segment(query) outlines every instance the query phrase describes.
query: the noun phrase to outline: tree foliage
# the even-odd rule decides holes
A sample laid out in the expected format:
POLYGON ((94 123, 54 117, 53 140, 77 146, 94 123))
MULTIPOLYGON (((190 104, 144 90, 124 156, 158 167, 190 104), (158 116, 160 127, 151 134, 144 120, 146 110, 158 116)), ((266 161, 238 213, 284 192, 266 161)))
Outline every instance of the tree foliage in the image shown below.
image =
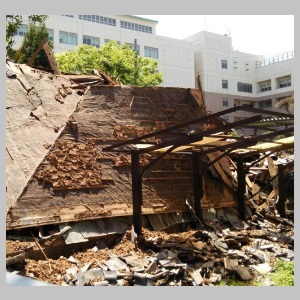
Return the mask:
MULTIPOLYGON (((39 26, 34 25, 36 24, 31 24, 27 33, 25 34, 24 39, 22 45, 24 50, 23 50, 18 62, 21 63, 28 63, 30 59, 39 47, 44 39, 45 38, 46 38, 49 45, 49 46, 53 48, 53 44, 50 40, 48 31, 44 22, 41 22, 39 26)), ((36 57, 33 62, 33 65, 38 66, 42 66, 49 69, 50 65, 46 55, 44 51, 40 51, 38 55, 36 57)))
POLYGON ((126 85, 151 86, 159 85, 162 81, 162 73, 158 73, 158 64, 157 60, 138 56, 127 44, 119 45, 114 41, 110 41, 104 44, 100 49, 90 45, 83 45, 78 47, 77 50, 70 50, 66 52, 56 54, 56 59, 61 71, 65 73, 74 74, 91 74, 94 69, 100 69, 107 73, 112 78, 116 81, 126 85))
MULTIPOLYGON (((8 57, 13 58, 16 52, 13 48, 14 41, 14 37, 16 32, 19 28, 23 21, 23 16, 21 15, 6 15, 6 52, 8 57)), ((30 15, 28 16, 29 24, 35 24, 38 22, 44 22, 48 16, 46 15, 30 15)))

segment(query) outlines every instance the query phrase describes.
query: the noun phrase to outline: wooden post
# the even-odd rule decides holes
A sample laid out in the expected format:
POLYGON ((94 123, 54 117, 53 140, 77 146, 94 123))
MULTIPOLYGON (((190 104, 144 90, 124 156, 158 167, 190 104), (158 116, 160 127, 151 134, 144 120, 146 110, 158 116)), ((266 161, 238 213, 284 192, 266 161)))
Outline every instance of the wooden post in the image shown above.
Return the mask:
POLYGON ((276 204, 276 208, 281 217, 285 217, 285 204, 287 197, 287 182, 286 169, 284 165, 278 165, 278 200, 276 204))
POLYGON ((131 162, 132 184, 132 188, 133 210, 133 220, 134 230, 137 235, 141 235, 142 233, 142 216, 141 212, 142 198, 142 192, 141 179, 139 173, 139 153, 136 151, 132 151, 131 154, 131 162))
POLYGON ((193 164, 193 177, 194 197, 194 207, 197 218, 202 222, 203 220, 201 205, 201 200, 203 196, 203 176, 200 176, 199 167, 199 153, 196 152, 192 154, 193 164))
POLYGON ((245 197, 246 184, 244 170, 243 157, 241 156, 237 156, 237 171, 238 187, 237 194, 238 206, 239 218, 243 220, 245 220, 245 202, 244 195, 245 197))

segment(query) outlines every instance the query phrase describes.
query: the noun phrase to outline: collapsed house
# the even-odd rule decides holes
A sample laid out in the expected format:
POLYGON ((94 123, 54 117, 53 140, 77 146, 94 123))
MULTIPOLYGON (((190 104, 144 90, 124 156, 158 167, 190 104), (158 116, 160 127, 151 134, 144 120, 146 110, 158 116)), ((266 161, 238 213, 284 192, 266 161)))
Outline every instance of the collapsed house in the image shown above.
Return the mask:
MULTIPOLYGON (((261 109, 260 114, 234 123, 217 125, 213 118, 217 118, 230 111, 237 111, 237 107, 212 115, 206 115, 202 94, 198 89, 167 88, 159 87, 139 87, 98 85, 85 87, 84 91, 64 76, 49 74, 26 66, 7 63, 7 117, 6 140, 7 168, 6 189, 7 230, 103 218, 108 218, 133 215, 132 193, 142 194, 142 199, 141 212, 150 218, 159 214, 182 213, 181 218, 188 209, 187 200, 196 205, 198 201, 194 201, 195 193, 201 194, 201 207, 197 206, 196 213, 200 218, 199 209, 212 208, 237 207, 239 203, 234 192, 241 183, 234 182, 231 171, 234 164, 228 153, 241 157, 268 151, 274 152, 293 147, 293 128, 289 127, 245 140, 227 134, 228 130, 246 125, 259 127, 263 121, 261 109), (136 191, 131 174, 133 170, 132 153, 138 153, 138 163, 137 170, 150 164, 143 172, 141 191, 136 191), (281 139, 273 144, 255 145, 259 142, 280 135, 281 139), (201 180, 198 173, 195 184, 195 172, 200 173, 201 165, 206 175, 201 180), (220 156, 220 151, 225 151, 227 155, 220 156), (201 190, 196 188, 203 182, 201 190), (291 136, 282 138, 283 134, 291 136)), ((289 116, 289 125, 294 120, 289 116)), ((245 193, 241 188, 238 193, 245 193)))
MULTIPOLYGON (((204 227, 207 220, 216 219, 220 222, 225 219, 238 228, 241 221, 251 217, 252 209, 265 197, 271 207, 278 210, 283 218, 285 214, 287 184, 293 171, 293 156, 273 160, 271 156, 294 147, 294 116, 247 107, 236 107, 215 113, 207 113, 203 97, 200 89, 122 86, 116 83, 103 73, 90 76, 80 76, 53 74, 26 66, 7 62, 6 121, 6 229, 8 238, 22 239, 22 234, 36 230, 40 241, 59 238, 67 245, 86 243, 98 238, 123 233, 133 225, 135 233, 142 234, 142 226, 158 231, 177 226, 185 228, 192 222, 204 227), (252 113, 251 117, 228 124, 220 117, 239 110, 245 110, 252 113), (232 134, 232 129, 253 129, 254 135, 245 137, 232 134), (271 185, 270 193, 263 195, 265 185, 271 185)), ((12 256, 12 262, 19 260, 12 256)))

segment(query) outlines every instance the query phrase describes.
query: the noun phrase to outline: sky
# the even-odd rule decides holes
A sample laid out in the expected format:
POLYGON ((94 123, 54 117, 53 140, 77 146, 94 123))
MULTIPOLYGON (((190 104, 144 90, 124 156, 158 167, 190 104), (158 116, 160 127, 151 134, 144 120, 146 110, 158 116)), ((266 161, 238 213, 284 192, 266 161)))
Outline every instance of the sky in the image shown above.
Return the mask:
POLYGON ((156 28, 156 34, 178 39, 182 39, 201 31, 207 31, 219 34, 227 34, 231 36, 233 49, 251 54, 262 55, 268 57, 275 56, 287 52, 294 51, 294 15, 203 15, 140 15, 138 16, 158 21, 156 28))

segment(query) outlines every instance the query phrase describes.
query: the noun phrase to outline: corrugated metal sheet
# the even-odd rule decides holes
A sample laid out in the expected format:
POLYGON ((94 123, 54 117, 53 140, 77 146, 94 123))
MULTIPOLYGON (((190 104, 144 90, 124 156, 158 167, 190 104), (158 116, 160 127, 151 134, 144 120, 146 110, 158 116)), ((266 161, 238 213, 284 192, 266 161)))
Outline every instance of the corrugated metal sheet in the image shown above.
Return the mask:
POLYGON ((189 214, 185 212, 180 212, 176 213, 162 214, 152 215, 148 215, 147 217, 151 225, 155 231, 158 231, 163 230, 167 228, 176 224, 180 224, 190 222, 191 218, 189 214))
MULTIPOLYGON (((67 226, 71 226, 71 229, 66 232, 63 236, 66 244, 71 244, 76 243, 87 242, 91 238, 104 236, 114 234, 122 234, 128 229, 129 223, 128 218, 120 218, 104 219, 83 221, 72 224, 67 226)), ((62 231, 66 225, 66 224, 60 224, 59 227, 62 231)))

